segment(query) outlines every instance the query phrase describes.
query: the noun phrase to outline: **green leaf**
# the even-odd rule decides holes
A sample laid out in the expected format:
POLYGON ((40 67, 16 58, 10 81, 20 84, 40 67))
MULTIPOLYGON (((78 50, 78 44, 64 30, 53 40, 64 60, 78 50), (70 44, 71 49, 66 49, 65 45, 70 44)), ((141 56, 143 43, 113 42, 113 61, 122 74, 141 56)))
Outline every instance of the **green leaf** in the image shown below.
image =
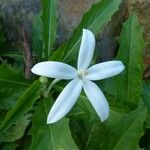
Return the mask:
POLYGON ((15 124, 14 124, 7 130, 0 135, 0 142, 13 142, 19 139, 23 136, 27 126, 29 125, 30 120, 27 118, 30 116, 25 116, 18 121, 20 122, 18 122, 15 124))
POLYGON ((41 99, 41 102, 40 100, 39 104, 35 110, 35 114, 33 115, 32 122, 31 135, 32 133, 32 143, 30 149, 31 150, 42 150, 40 149, 47 150, 57 150, 61 149, 70 150, 76 150, 78 149, 75 144, 71 136, 68 123, 69 123, 69 120, 65 118, 61 120, 56 123, 48 125, 46 122, 48 113, 50 109, 50 103, 52 102, 52 98, 48 98, 50 99, 41 99))
POLYGON ((116 80, 116 87, 115 87, 117 94, 116 92, 117 101, 115 101, 129 107, 130 108, 135 108, 138 103, 139 99, 141 99, 142 85, 143 62, 142 56, 143 58, 143 53, 142 51, 144 47, 143 35, 143 31, 141 27, 138 22, 138 19, 135 13, 132 13, 129 18, 123 25, 122 33, 121 34, 119 40, 120 46, 118 54, 117 59, 122 61, 125 66, 125 68, 124 72, 117 76, 115 80, 116 80))
POLYGON ((144 134, 143 130, 144 122, 146 118, 147 113, 147 109, 145 107, 138 109, 132 112, 127 115, 122 117, 117 124, 119 125, 116 128, 115 133, 118 137, 118 133, 116 132, 120 131, 119 134, 120 132, 119 138, 120 138, 115 145, 114 150, 121 150, 119 149, 126 150, 131 150, 136 149, 134 150, 139 150, 139 141, 140 137, 144 134), (124 147, 123 147, 126 143, 126 139, 128 139, 128 144, 124 147))
POLYGON ((143 135, 143 125, 146 117, 147 111, 145 107, 143 107, 131 112, 128 114, 119 114, 111 110, 111 114, 108 120, 109 121, 104 122, 103 124, 97 121, 92 122, 87 120, 74 120, 71 125, 72 130, 74 137, 80 148, 81 149, 86 149, 97 150, 101 149, 112 150, 139 150, 139 145, 138 145, 140 137, 143 135))
POLYGON ((16 150, 17 145, 14 143, 6 143, 2 149, 3 150, 16 150))
POLYGON ((15 106, 16 102, 16 101, 19 97, 24 91, 26 89, 21 89, 19 90, 18 88, 18 90, 6 88, 5 89, 1 89, 0 92, 0 98, 1 96, 0 101, 0 109, 7 110, 8 110, 14 106, 15 106))
POLYGON ((16 104, 10 111, 9 110, 4 120, 0 126, 0 134, 10 127, 13 123, 15 123, 21 119, 25 114, 26 113, 31 109, 35 101, 39 98, 39 93, 41 88, 41 84, 38 80, 34 82, 23 94, 24 95, 21 95, 16 104))
POLYGON ((0 97, 1 95, 0 102, 0 109, 9 109, 15 105, 16 101, 21 93, 24 92, 25 89, 30 86, 30 81, 26 80, 25 78, 21 76, 21 74, 17 72, 14 68, 9 66, 5 64, 1 64, 3 65, 0 65, 0 97))
POLYGON ((42 0, 42 6, 43 10, 42 13, 43 29, 43 43, 45 55, 44 57, 49 58, 51 54, 51 51, 53 47, 54 42, 55 42, 57 26, 56 9, 57 11, 57 0, 42 0))
POLYGON ((30 81, 29 81, 24 78, 13 68, 4 64, 3 63, 0 67, 0 88, 8 88, 13 89, 24 88, 30 86, 30 81))
POLYGON ((107 21, 110 21, 113 14, 119 9, 119 5, 121 1, 122 0, 102 0, 102 1, 98 3, 93 5, 91 9, 84 15, 82 20, 78 27, 75 30, 71 38, 68 43, 66 48, 64 57, 63 61, 65 62, 69 62, 72 59, 76 59, 79 49, 80 42, 81 40, 82 32, 83 28, 89 29, 90 30, 96 35, 101 32, 105 24, 109 22, 107 21))
POLYGON ((145 122, 145 128, 150 129, 150 81, 146 80, 144 80, 143 83, 143 88, 142 95, 145 106, 149 109, 148 110, 147 118, 145 122))
POLYGON ((62 61, 64 53, 64 51, 66 47, 66 43, 64 44, 62 44, 59 48, 54 51, 53 50, 52 56, 48 59, 51 61, 62 61))
POLYGON ((142 92, 144 103, 145 101, 145 105, 150 109, 150 81, 146 80, 144 81, 143 82, 143 94, 142 92))
POLYGON ((12 51, 8 50, 10 51, 5 50, 1 50, 3 51, 0 51, 0 55, 3 56, 12 58, 19 61, 23 62, 23 56, 20 52, 16 51, 12 51))

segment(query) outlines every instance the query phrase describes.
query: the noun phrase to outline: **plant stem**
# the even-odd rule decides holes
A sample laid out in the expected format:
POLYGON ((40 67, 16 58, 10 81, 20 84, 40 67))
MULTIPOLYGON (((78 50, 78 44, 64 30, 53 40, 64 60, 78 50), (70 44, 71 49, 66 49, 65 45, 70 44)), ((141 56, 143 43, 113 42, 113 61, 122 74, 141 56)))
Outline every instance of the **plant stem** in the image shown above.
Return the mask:
POLYGON ((47 90, 44 95, 46 98, 47 98, 51 90, 55 84, 59 81, 60 81, 60 79, 57 79, 53 80, 47 89, 47 90))

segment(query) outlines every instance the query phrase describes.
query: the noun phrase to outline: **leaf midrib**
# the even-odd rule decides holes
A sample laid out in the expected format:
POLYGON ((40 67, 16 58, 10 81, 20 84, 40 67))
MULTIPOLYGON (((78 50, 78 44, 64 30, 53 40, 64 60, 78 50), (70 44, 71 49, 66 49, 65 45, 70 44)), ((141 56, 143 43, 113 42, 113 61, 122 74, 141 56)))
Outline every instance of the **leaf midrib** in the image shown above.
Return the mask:
POLYGON ((31 84, 20 82, 15 81, 4 79, 0 79, 0 82, 7 82, 19 85, 29 86, 31 84))

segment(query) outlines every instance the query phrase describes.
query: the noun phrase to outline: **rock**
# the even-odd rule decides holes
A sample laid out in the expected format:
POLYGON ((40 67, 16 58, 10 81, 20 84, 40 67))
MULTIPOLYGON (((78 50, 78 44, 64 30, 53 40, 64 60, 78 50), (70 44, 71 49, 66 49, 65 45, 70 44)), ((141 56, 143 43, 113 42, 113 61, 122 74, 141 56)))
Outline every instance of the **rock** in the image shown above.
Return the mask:
POLYGON ((144 50, 144 60, 145 68, 146 68, 144 72, 144 78, 147 79, 149 78, 150 80, 150 0, 136 0, 133 6, 138 16, 139 20, 141 24, 144 28, 143 27, 144 31, 143 29, 144 33, 144 38, 147 43, 147 45, 144 50))
POLYGON ((64 41, 70 37, 74 29, 79 23, 81 20, 84 13, 90 8, 92 4, 97 2, 100 0, 92 0, 94 1, 88 0, 59 0, 58 7, 58 12, 59 28, 59 36, 61 36, 60 40, 58 41, 64 41))

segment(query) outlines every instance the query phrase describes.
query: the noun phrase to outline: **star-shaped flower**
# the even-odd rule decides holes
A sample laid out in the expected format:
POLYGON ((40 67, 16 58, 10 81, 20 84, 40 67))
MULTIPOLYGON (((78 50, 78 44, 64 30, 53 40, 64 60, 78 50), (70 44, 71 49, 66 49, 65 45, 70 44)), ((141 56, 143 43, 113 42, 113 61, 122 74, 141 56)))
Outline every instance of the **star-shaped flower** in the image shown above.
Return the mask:
POLYGON ((108 118, 109 114, 109 106, 107 101, 104 95, 98 86, 93 82, 92 81, 96 80, 100 80, 114 76, 120 73, 124 70, 124 66, 122 62, 120 61, 109 61, 101 63, 99 63, 90 67, 89 66, 93 57, 95 45, 95 38, 92 32, 88 30, 84 29, 83 28, 83 32, 81 44, 78 58, 77 69, 67 64, 61 62, 51 61, 41 62, 37 64, 33 67, 31 71, 35 74, 47 77, 60 79, 71 80, 66 86, 60 94, 56 100, 50 111, 47 119, 47 123, 53 123, 64 117, 71 109, 77 100, 83 88, 85 93, 101 120, 102 121, 106 120, 108 118))

